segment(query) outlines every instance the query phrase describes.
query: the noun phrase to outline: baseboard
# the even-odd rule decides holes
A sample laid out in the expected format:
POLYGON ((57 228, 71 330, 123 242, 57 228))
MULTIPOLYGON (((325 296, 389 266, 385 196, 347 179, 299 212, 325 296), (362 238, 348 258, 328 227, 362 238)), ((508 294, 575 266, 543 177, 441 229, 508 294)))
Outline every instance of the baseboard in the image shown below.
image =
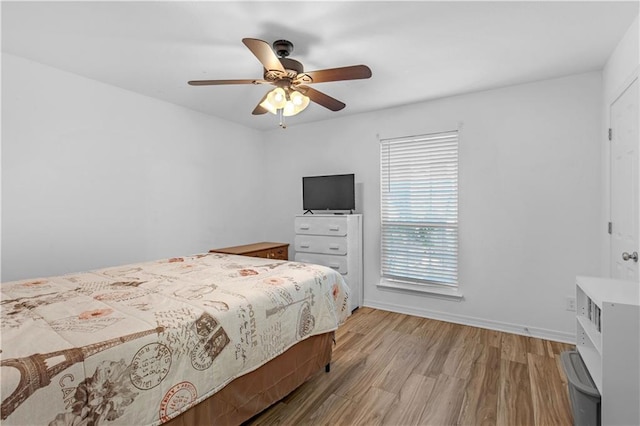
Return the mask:
POLYGON ((411 315, 454 323, 499 331, 522 335, 571 344, 575 344, 576 341, 575 334, 522 325, 489 320, 466 316, 425 309, 410 308, 405 306, 388 303, 365 300, 362 306, 404 314, 411 315))

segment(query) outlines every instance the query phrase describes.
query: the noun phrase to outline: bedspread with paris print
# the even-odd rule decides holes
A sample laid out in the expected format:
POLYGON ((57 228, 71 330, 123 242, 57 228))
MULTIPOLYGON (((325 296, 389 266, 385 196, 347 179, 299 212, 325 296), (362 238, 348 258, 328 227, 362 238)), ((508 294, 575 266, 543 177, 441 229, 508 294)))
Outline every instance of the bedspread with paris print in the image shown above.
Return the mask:
POLYGON ((213 394, 232 380, 257 368, 307 337, 335 330, 350 314, 348 289, 339 273, 323 266, 214 253, 208 253, 48 278, 8 282, 1 285, 1 338, 0 342, 1 416, 3 425, 158 425, 172 418, 213 394))

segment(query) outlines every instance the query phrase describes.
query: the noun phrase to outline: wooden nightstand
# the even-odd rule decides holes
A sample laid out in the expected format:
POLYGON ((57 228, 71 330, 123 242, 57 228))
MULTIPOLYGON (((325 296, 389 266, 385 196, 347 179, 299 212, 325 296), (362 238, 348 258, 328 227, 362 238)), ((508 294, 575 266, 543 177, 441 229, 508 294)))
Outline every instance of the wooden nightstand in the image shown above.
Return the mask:
POLYGON ((215 253, 220 253, 240 255, 254 257, 266 258, 282 260, 288 260, 288 248, 289 244, 284 243, 266 242, 257 243, 231 247, 216 249, 212 249, 208 252, 215 253))

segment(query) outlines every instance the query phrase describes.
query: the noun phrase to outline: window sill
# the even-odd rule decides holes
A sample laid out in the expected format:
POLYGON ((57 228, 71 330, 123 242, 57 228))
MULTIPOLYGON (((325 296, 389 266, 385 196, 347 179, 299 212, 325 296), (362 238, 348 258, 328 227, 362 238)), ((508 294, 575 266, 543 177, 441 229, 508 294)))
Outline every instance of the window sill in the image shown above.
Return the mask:
POLYGON ((378 288, 398 290, 423 294, 456 301, 460 301, 463 299, 463 295, 458 287, 451 287, 435 285, 421 284, 417 284, 409 282, 388 279, 382 278, 378 285, 378 288))

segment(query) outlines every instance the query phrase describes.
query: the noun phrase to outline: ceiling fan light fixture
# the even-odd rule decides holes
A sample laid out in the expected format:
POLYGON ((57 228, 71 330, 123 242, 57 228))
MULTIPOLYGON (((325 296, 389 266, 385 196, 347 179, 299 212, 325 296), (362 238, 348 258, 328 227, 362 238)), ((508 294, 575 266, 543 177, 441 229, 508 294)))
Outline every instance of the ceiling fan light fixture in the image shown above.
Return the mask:
POLYGON ((297 113, 301 111, 296 111, 296 109, 292 102, 290 101, 288 101, 285 106, 283 110, 283 115, 286 117, 292 116, 297 114, 297 113))
POLYGON ((299 113, 305 109, 309 105, 310 99, 306 96, 299 92, 295 91, 291 91, 289 95, 289 99, 286 103, 284 110, 284 116, 290 116, 295 115, 299 113))
POLYGON ((308 97, 297 91, 292 91, 290 94, 290 98, 292 102, 299 110, 300 111, 304 110, 308 105, 310 101, 308 97))
POLYGON ((270 112, 277 115, 277 110, 285 107, 287 100, 285 90, 279 87, 271 91, 267 96, 265 100, 261 105, 270 112))
POLYGON ((281 110, 284 117, 296 115, 305 109, 309 105, 310 99, 306 96, 299 92, 292 90, 288 93, 282 88, 278 87, 267 94, 266 99, 259 105, 276 116, 279 112, 281 110))

